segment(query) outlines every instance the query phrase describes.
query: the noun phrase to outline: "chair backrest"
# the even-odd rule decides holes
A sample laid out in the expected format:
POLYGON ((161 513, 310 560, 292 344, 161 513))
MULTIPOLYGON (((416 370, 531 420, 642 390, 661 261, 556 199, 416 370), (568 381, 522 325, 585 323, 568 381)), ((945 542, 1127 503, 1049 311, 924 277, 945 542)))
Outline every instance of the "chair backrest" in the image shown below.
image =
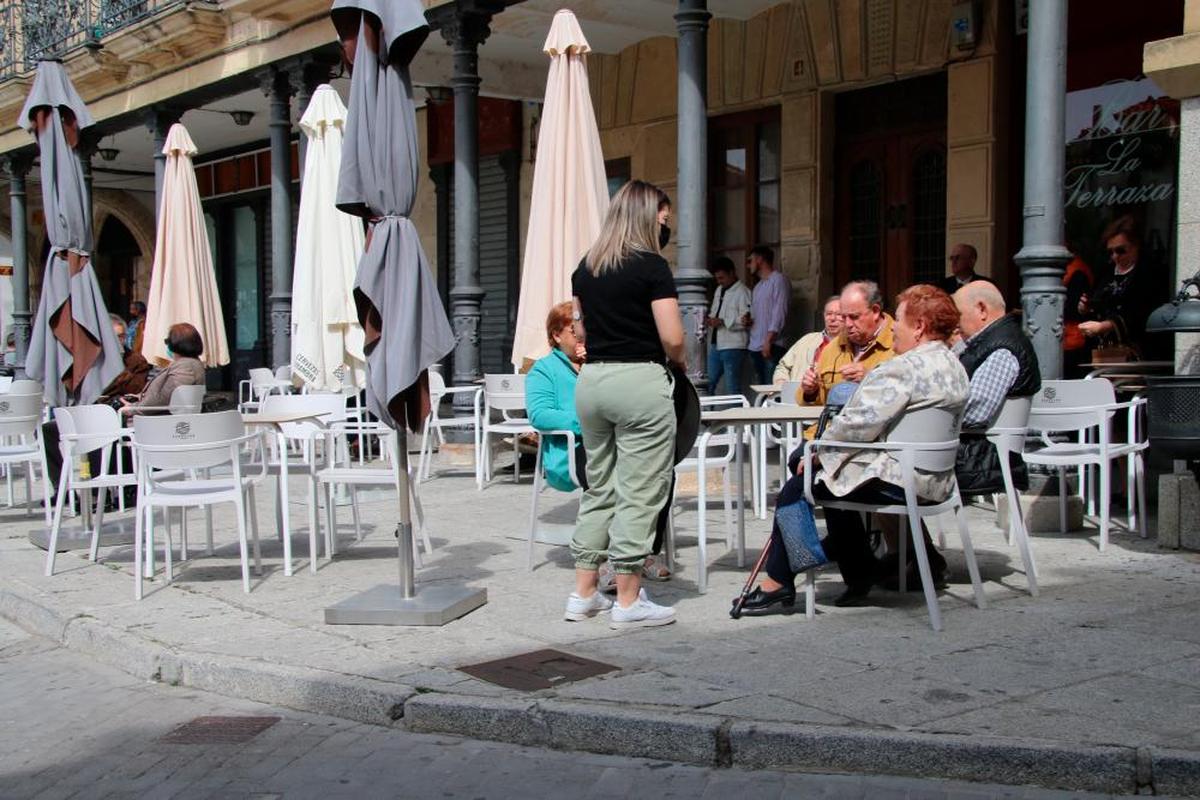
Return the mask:
POLYGON ((43 385, 39 381, 28 379, 12 380, 8 390, 8 394, 13 395, 42 395, 44 391, 43 385))
POLYGON ((267 384, 273 382, 275 379, 274 373, 268 368, 251 368, 248 372, 248 376, 253 386, 258 386, 267 384))
POLYGON ((1071 431, 1097 426, 1098 417, 1096 411, 1081 411, 1077 414, 1061 413, 1065 410, 1107 405, 1115 402, 1115 393, 1112 383, 1103 377, 1083 380, 1043 380, 1042 389, 1033 397, 1028 422, 1029 429, 1041 432, 1056 431, 1071 431), (1053 414, 1043 414, 1042 411, 1053 411, 1053 414))
POLYGON ((525 389, 525 374, 485 374, 485 406, 489 409, 501 411, 505 418, 509 418, 509 412, 522 411, 526 408, 525 389))
POLYGON ((445 394, 446 385, 444 379, 440 373, 429 369, 428 374, 429 390, 431 397, 431 402, 436 405, 440 397, 445 394))
POLYGON ((778 403, 788 405, 797 405, 796 397, 802 383, 798 381, 789 381, 782 384, 778 397, 778 403))
POLYGON ((925 443, 948 442, 947 447, 939 450, 921 450, 913 452, 913 465, 918 469, 935 472, 946 471, 954 468, 959 434, 958 416, 953 412, 940 408, 926 408, 907 412, 901 416, 884 437, 884 441, 891 443, 925 443))
POLYGON ((36 433, 42 421, 42 398, 40 390, 38 394, 0 395, 0 436, 22 436, 36 433))
POLYGON ((276 368, 273 375, 275 380, 286 381, 290 382, 292 379, 292 370, 289 365, 285 365, 276 368))
POLYGON ((183 385, 173 389, 168 405, 170 413, 174 415, 189 414, 198 414, 201 410, 206 390, 205 385, 183 385))
POLYGON ((245 435, 245 427, 239 412, 230 410, 223 412, 170 416, 134 416, 134 439, 142 464, 152 469, 202 469, 231 462, 237 456, 231 448, 233 441, 245 435))
POLYGON ((316 393, 304 395, 268 395, 263 398, 261 409, 262 413, 279 414, 302 413, 321 413, 320 421, 310 420, 281 424, 279 428, 285 437, 296 439, 308 439, 312 432, 335 423, 347 421, 347 410, 345 398, 341 393, 316 393))
POLYGON ((1001 452, 1011 451, 1018 452, 1023 451, 1033 397, 1028 397, 1006 398, 996 419, 987 434, 987 439, 1001 452))
POLYGON ((117 412, 108 405, 100 404, 66 407, 56 407, 53 412, 60 434, 61 449, 65 458, 70 453, 81 455, 103 449, 120 438, 121 421, 117 412), (64 437, 72 435, 83 435, 96 437, 80 442, 67 442, 64 437))
POLYGON ((9 390, 14 380, 12 376, 0 376, 0 393, 7 393, 9 390))

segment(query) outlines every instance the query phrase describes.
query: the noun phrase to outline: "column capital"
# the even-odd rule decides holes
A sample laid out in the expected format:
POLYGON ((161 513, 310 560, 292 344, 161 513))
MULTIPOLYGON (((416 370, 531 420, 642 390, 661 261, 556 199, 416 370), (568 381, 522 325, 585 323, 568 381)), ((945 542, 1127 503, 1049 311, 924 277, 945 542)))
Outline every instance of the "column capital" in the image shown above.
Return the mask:
POLYGON ((34 158, 31 153, 22 151, 15 151, 6 155, 3 160, 4 171, 10 180, 15 181, 22 181, 31 169, 33 164, 34 158))
POLYGON ((185 109, 174 106, 164 105, 154 105, 145 109, 143 113, 144 125, 152 135, 165 136, 171 125, 179 122, 185 109))
POLYGON ((277 65, 260 70, 255 76, 260 89, 267 97, 273 100, 287 100, 296 94, 302 85, 302 68, 298 65, 277 65))
POLYGON ((706 30, 713 15, 707 9, 707 0, 679 0, 677 12, 673 15, 677 28, 680 32, 692 30, 706 30))
POLYGON ((94 127, 89 127, 80 132, 76 150, 81 158, 88 162, 96 152, 103 135, 94 129, 94 127))
POLYGON ((492 15, 486 12, 466 12, 460 11, 447 19, 440 27, 440 32, 447 44, 457 51, 462 50, 474 51, 487 40, 491 33, 490 26, 492 15))

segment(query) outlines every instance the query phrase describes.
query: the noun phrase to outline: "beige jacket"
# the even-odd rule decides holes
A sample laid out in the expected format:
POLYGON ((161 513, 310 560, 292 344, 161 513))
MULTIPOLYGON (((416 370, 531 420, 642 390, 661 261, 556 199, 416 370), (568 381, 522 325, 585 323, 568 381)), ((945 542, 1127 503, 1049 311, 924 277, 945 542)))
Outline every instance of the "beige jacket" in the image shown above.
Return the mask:
POLYGON ((195 358, 179 357, 173 361, 153 379, 142 394, 135 406, 159 407, 169 405, 171 395, 176 387, 190 385, 203 385, 205 381, 205 368, 202 362, 195 358))
POLYGON ((785 354, 780 360, 773 374, 773 382, 777 385, 785 382, 802 380, 804 374, 815 361, 817 352, 825 341, 825 335, 823 330, 808 333, 801 337, 785 354))
MULTIPOLYGON (((958 358, 941 341, 924 344, 875 366, 866 376, 851 400, 827 427, 821 439, 849 442, 873 442, 881 440, 904 412, 938 407, 952 411, 961 419, 969 393, 969 379, 958 358)), ((899 460, 882 450, 839 450, 820 451, 820 467, 815 479, 823 481, 834 495, 841 497, 874 478, 899 486, 904 485, 899 460)), ((955 477, 952 469, 940 472, 916 471, 915 487, 922 498, 939 502, 947 498, 953 489, 955 477)))

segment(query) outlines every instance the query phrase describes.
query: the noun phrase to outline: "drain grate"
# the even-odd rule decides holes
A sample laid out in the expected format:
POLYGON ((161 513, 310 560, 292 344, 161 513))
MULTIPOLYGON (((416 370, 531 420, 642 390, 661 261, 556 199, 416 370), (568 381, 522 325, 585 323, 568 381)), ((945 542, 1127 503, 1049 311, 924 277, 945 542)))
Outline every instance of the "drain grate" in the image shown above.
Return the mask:
POLYGON ((159 741, 175 744, 235 744, 247 742, 263 731, 280 721, 281 717, 271 716, 252 717, 211 716, 196 718, 176 728, 162 737, 159 741))
POLYGON ((617 666, 583 658, 552 649, 546 649, 492 661, 460 667, 459 670, 482 680, 507 688, 528 691, 541 690, 619 670, 617 666))

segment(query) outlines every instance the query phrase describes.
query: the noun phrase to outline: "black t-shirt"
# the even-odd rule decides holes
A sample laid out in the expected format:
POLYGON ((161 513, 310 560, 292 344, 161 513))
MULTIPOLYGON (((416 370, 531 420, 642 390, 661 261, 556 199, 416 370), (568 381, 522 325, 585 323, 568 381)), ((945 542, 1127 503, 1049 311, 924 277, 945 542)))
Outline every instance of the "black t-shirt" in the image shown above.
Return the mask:
POLYGON ((636 253, 623 262, 620 267, 595 276, 583 260, 572 276, 573 295, 579 299, 586 336, 587 359, 591 362, 613 361, 624 362, 649 361, 662 363, 666 360, 651 308, 652 301, 678 297, 672 273, 665 259, 653 253, 636 253))

